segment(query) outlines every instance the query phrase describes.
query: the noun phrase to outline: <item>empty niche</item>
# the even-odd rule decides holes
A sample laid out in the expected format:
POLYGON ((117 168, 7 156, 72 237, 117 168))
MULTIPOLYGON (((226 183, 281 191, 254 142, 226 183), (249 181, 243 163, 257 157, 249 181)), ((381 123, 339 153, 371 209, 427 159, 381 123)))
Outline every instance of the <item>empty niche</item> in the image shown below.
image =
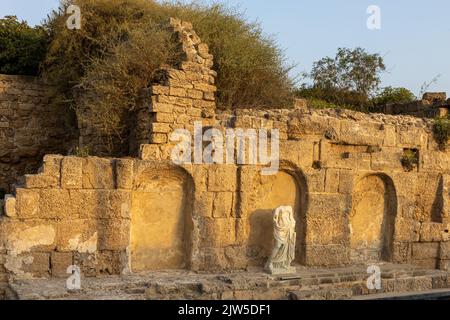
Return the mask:
POLYGON ((370 175, 359 181, 354 191, 352 209, 350 219, 350 236, 351 258, 352 262, 357 263, 362 263, 383 261, 388 262, 392 260, 392 248, 397 210, 397 200, 395 188, 391 179, 384 175, 370 175))
POLYGON ((151 169, 143 172, 136 177, 132 198, 131 225, 131 268, 133 272, 174 269, 183 269, 188 267, 188 259, 190 247, 191 223, 192 185, 190 176, 181 170, 159 170, 151 169))

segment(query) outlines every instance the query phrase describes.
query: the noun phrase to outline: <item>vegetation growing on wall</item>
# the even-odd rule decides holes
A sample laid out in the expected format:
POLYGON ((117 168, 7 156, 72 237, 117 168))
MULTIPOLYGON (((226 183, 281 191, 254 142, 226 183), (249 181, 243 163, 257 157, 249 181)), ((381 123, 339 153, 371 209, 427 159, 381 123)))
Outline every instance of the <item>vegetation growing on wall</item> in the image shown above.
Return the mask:
POLYGON ((415 149, 406 149, 404 151, 402 159, 401 160, 403 168, 404 166, 405 171, 410 172, 417 168, 419 164, 419 151, 415 149))
POLYGON ((126 114, 135 108, 140 90, 148 85, 161 65, 175 65, 181 60, 180 51, 168 26, 169 17, 176 17, 193 23, 195 29, 204 42, 210 44, 210 51, 215 57, 215 71, 217 71, 218 103, 226 107, 279 107, 291 103, 293 83, 288 76, 289 68, 285 67, 283 53, 272 39, 264 35, 259 25, 248 22, 242 14, 219 4, 210 6, 198 4, 162 3, 146 0, 79 0, 75 3, 80 7, 82 15, 82 28, 78 30, 68 30, 65 24, 67 16, 63 5, 58 11, 51 14, 45 25, 50 34, 50 43, 43 66, 43 76, 57 88, 58 102, 70 105, 78 112, 82 112, 88 106, 93 112, 93 124, 106 134, 125 139, 124 132, 126 114), (74 86, 78 99, 74 99, 74 86))
POLYGON ((37 75, 39 70, 39 66, 45 54, 47 35, 43 27, 37 27, 32 28, 25 21, 20 21, 14 16, 6 16, 0 20, 0 74, 25 75, 37 75))
POLYGON ((414 94, 409 90, 405 88, 394 88, 389 86, 382 89, 371 102, 373 106, 377 106, 384 105, 392 103, 396 103, 400 104, 405 103, 409 103, 417 100, 414 94))
POLYGON ((441 117, 443 118, 439 118, 435 119, 433 126, 433 131, 434 137, 439 146, 441 150, 445 150, 447 148, 448 142, 450 138, 450 119, 447 117, 441 117))

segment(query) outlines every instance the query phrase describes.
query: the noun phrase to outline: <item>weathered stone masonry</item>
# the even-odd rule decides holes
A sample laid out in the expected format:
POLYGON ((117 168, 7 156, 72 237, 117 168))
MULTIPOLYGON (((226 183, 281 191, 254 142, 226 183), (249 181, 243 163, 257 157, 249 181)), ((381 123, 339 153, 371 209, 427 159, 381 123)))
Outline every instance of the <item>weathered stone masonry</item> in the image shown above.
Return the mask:
POLYGON ((204 271, 244 270, 252 266, 262 267, 269 253, 272 209, 280 205, 290 205, 296 210, 298 240, 297 263, 308 266, 337 266, 382 261, 404 264, 415 264, 429 268, 448 270, 450 262, 450 209, 449 205, 450 171, 450 153, 441 151, 432 137, 432 121, 407 116, 369 115, 347 111, 284 109, 266 111, 244 110, 222 113, 215 108, 212 58, 188 24, 173 19, 172 24, 182 40, 186 61, 178 70, 166 69, 164 80, 146 91, 136 142, 141 145, 139 158, 111 159, 90 157, 84 158, 47 155, 40 174, 26 176, 24 183, 5 199, 5 214, 0 219, 0 264, 9 279, 36 277, 66 277, 66 268, 73 263, 80 266, 85 277, 165 269, 186 269, 204 271), (169 141, 170 133, 179 128, 192 130, 194 120, 223 131, 227 128, 274 128, 280 130, 281 171, 275 176, 261 176, 259 167, 248 165, 174 165, 170 159, 173 143, 169 141), (417 156, 417 165, 406 167, 402 160, 411 153, 417 156))
POLYGON ((69 148, 71 130, 70 119, 65 111, 49 105, 48 96, 48 87, 32 77, 0 75, 0 189, 10 193, 12 184, 16 183, 18 179, 26 173, 34 172, 39 168, 44 154, 59 153, 66 154, 69 148))

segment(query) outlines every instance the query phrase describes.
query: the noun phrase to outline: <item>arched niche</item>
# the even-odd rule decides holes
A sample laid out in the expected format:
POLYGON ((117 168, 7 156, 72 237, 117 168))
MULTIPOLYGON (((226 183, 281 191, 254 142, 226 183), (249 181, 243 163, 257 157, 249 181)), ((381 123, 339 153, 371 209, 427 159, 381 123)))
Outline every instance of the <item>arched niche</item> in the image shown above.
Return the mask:
POLYGON ((132 195, 130 257, 131 268, 132 272, 175 269, 184 269, 189 267, 192 227, 192 205, 193 183, 191 177, 180 168, 170 168, 162 170, 150 168, 145 170, 135 176, 132 195))
POLYGON ((293 207, 296 220, 297 235, 296 248, 296 263, 304 264, 305 259, 305 255, 303 251, 306 237, 306 217, 307 191, 305 179, 298 171, 286 169, 281 171, 277 174, 272 176, 261 177, 261 182, 259 186, 254 186, 256 190, 252 199, 252 208, 248 213, 249 234, 248 241, 248 247, 251 265, 263 266, 267 260, 272 249, 273 241, 273 211, 276 207, 289 205, 293 207))
POLYGON ((388 262, 392 260, 392 249, 395 225, 395 221, 397 213, 397 199, 395 187, 390 177, 383 174, 374 174, 362 178, 356 185, 353 195, 352 209, 350 216, 350 237, 351 259, 352 263, 366 263, 383 261, 388 262))

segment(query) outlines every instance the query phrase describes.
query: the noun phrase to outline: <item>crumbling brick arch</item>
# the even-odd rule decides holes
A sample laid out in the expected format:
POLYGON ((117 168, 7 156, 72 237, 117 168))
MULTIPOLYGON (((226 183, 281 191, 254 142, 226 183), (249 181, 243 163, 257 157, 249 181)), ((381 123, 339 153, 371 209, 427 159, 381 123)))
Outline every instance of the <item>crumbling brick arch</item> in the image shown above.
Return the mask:
POLYGON ((360 179, 355 186, 353 194, 349 225, 350 229, 350 258, 353 263, 364 263, 382 261, 388 262, 392 261, 394 237, 398 203, 396 189, 392 179, 387 175, 382 173, 367 175, 360 179))
POLYGON ((142 162, 135 173, 132 197, 130 244, 130 260, 131 270, 135 272, 144 271, 175 269, 189 269, 191 264, 192 236, 193 227, 192 218, 192 211, 194 188, 193 178, 181 167, 171 165, 163 166, 150 162, 142 162))

